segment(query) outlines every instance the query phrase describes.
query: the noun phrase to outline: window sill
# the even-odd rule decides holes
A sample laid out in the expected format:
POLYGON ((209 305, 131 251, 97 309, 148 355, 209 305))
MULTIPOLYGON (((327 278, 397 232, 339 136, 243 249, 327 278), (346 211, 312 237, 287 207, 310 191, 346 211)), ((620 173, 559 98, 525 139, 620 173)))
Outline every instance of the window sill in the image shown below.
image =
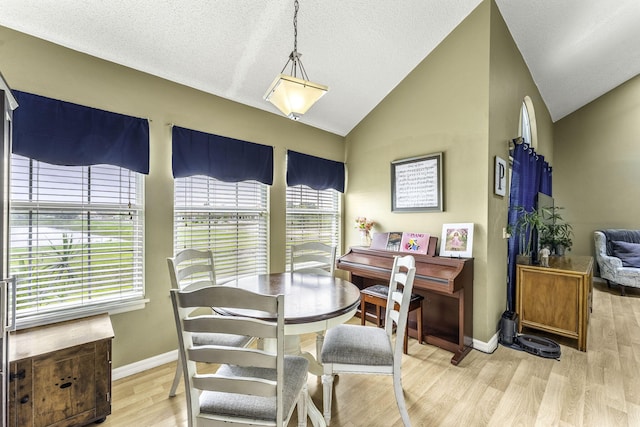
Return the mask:
POLYGON ((56 323, 104 313, 111 315, 118 314, 143 309, 150 300, 145 298, 140 298, 127 301, 117 301, 105 303, 90 307, 84 307, 68 310, 39 314, 16 320, 16 330, 56 323))

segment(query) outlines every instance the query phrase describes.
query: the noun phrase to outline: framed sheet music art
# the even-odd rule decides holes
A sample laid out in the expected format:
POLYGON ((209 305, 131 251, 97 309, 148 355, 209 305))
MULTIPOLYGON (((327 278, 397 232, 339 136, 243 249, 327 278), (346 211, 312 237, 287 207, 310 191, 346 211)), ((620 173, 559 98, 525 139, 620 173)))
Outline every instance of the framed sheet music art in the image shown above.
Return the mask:
POLYGON ((393 161, 391 165, 391 211, 396 212, 443 211, 443 152, 428 155, 393 161))

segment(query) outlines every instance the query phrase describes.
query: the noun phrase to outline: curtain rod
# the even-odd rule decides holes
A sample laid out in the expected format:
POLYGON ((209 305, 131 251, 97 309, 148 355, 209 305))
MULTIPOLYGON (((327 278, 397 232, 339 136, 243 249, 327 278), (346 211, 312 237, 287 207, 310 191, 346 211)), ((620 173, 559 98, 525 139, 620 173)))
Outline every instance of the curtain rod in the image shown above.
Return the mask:
POLYGON ((509 140, 508 143, 508 148, 509 150, 513 150, 514 149, 516 145, 520 145, 520 144, 524 143, 524 138, 520 136, 509 140))

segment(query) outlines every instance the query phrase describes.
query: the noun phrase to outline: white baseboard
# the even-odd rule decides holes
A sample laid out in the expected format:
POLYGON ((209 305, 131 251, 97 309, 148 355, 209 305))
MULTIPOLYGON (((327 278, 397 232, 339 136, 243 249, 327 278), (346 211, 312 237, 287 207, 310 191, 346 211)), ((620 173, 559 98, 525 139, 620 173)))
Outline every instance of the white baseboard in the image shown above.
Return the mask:
POLYGON ((473 339, 473 345, 474 349, 481 351, 485 353, 493 353, 497 349, 498 343, 498 332, 496 332, 487 343, 479 340, 473 339))
POLYGON ((173 361, 177 361, 178 355, 178 349, 149 358, 113 369, 112 374, 112 380, 116 380, 154 368, 173 361))
MULTIPOLYGON (((113 369, 112 374, 112 380, 116 380, 139 373, 152 368, 157 367, 170 362, 177 361, 178 353, 177 349, 169 352, 155 356, 136 362, 113 369)), ((498 334, 497 331, 487 343, 479 340, 473 339, 473 349, 486 353, 491 353, 496 350, 498 343, 498 334)))

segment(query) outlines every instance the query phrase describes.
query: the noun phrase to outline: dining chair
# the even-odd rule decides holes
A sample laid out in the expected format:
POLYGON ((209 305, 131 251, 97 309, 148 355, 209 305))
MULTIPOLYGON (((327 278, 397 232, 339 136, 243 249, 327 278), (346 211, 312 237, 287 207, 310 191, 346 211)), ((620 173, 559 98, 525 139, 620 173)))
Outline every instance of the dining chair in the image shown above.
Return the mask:
POLYGON ((404 426, 411 426, 404 398, 401 380, 401 366, 403 351, 403 338, 407 323, 407 319, 415 273, 415 259, 409 255, 401 257, 396 255, 391 272, 384 329, 373 326, 364 326, 349 324, 342 324, 330 329, 326 333, 321 353, 321 362, 323 366, 323 414, 327 425, 330 425, 334 374, 376 374, 393 376, 393 382, 396 401, 404 426), (394 326, 396 332, 395 341, 393 337, 394 326))
POLYGON ((285 295, 265 295, 229 286, 211 286, 193 290, 171 289, 171 296, 185 379, 189 427, 232 426, 286 426, 297 406, 298 426, 307 426, 307 390, 308 360, 301 356, 285 355, 284 312, 285 295), (214 333, 238 334, 276 340, 276 353, 250 347, 239 347, 224 345, 198 345, 193 340, 193 334, 214 333), (247 316, 191 314, 199 308, 214 306, 224 309, 247 310, 247 316), (275 314, 276 320, 267 321, 248 316, 254 311, 275 314), (214 374, 204 368, 203 362, 221 365, 214 374))
MULTIPOLYGON (((186 249, 179 252, 172 258, 167 258, 172 289, 188 290, 192 290, 208 286, 216 286, 216 280, 213 253, 209 250, 186 249)), ((209 333, 205 334, 194 334, 193 341, 200 345, 210 344, 213 345, 219 344, 240 347, 247 346, 253 341, 253 337, 235 334, 209 333)), ((173 382, 169 394, 170 397, 174 397, 182 375, 181 356, 179 353, 173 382)))
MULTIPOLYGON (((335 270, 336 246, 331 246, 321 242, 307 242, 291 246, 290 271, 292 272, 317 274, 334 276, 335 270)), ((324 331, 318 331, 316 334, 316 355, 319 355, 323 344, 324 336, 324 331)))
POLYGON ((308 242, 291 246, 290 271, 295 272, 311 273, 325 275, 334 275, 335 269, 336 247, 325 244, 321 242, 308 242))

